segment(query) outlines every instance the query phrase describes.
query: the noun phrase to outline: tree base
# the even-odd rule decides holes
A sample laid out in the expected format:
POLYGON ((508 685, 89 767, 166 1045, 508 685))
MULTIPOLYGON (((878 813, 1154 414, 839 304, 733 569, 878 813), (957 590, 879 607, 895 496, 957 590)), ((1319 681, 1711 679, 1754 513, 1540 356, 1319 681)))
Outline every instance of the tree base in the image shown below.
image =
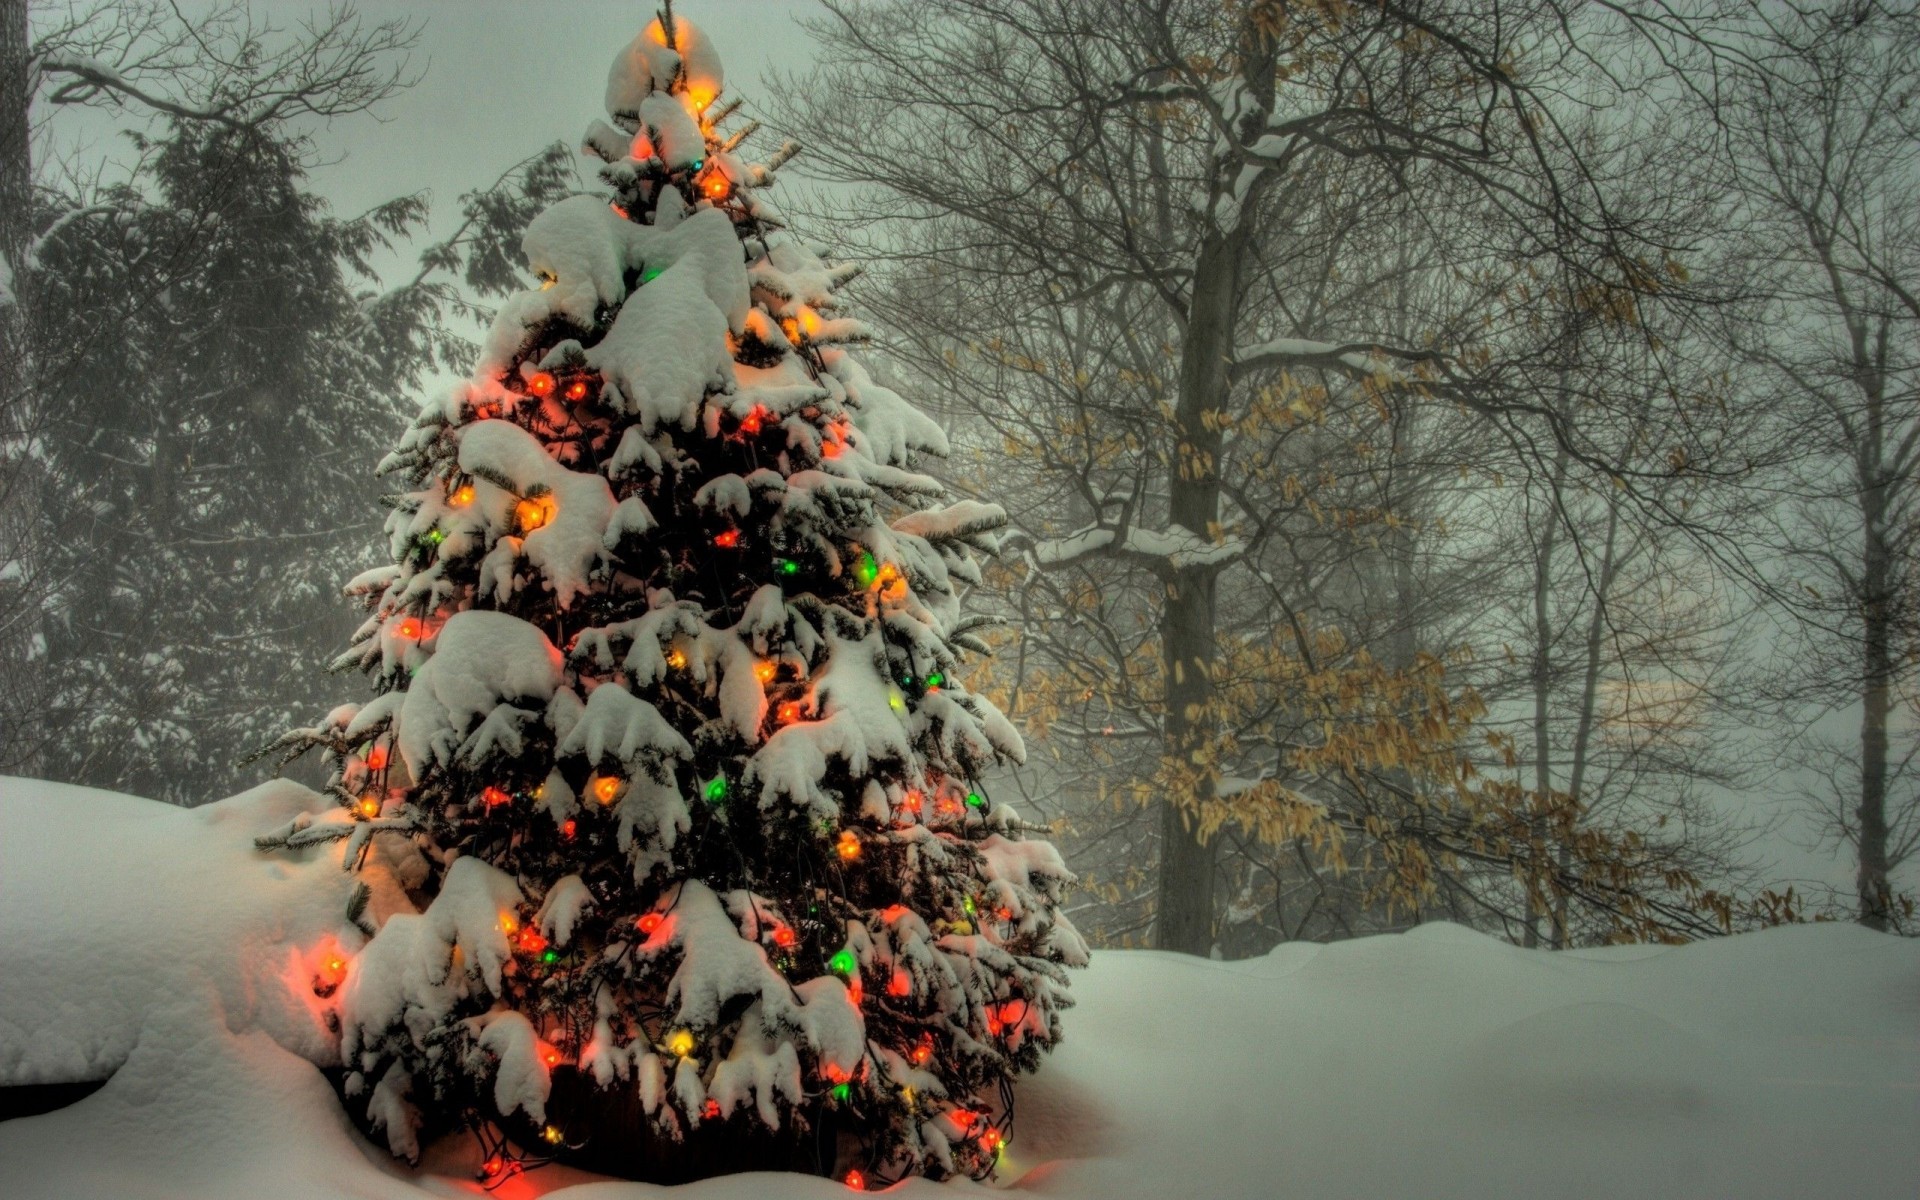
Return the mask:
POLYGON ((575 1070, 555 1070, 547 1106, 548 1126, 561 1131, 561 1144, 551 1146, 542 1135, 544 1130, 520 1113, 500 1124, 509 1138, 533 1152, 583 1170, 651 1184, 676 1185, 733 1173, 771 1171, 830 1176, 838 1154, 834 1115, 823 1106, 816 1106, 801 1119, 790 1112, 788 1123, 778 1131, 768 1130, 751 1111, 737 1111, 728 1118, 708 1120, 676 1137, 662 1130, 644 1110, 631 1083, 603 1089, 575 1070))

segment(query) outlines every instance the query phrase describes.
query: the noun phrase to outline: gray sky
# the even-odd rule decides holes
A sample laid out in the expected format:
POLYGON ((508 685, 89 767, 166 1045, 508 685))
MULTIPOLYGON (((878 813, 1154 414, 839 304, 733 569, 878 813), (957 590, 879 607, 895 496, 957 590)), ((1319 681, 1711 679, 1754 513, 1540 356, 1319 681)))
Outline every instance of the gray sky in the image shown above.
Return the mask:
MULTIPOLYGON (((437 217, 447 215, 460 192, 490 181, 509 164, 555 138, 575 141, 592 118, 604 116, 602 101, 608 67, 619 50, 651 20, 658 6, 651 0, 359 0, 358 7, 370 21, 409 16, 424 23, 415 65, 426 71, 421 83, 384 106, 382 123, 362 117, 340 121, 321 135, 321 146, 346 160, 316 170, 316 182, 341 214, 357 212, 395 195, 427 188, 434 196, 437 217)), ((769 68, 792 70, 807 66, 810 42, 793 17, 814 7, 810 0, 678 0, 675 8, 709 35, 726 65, 729 94, 743 97, 758 111, 778 106, 759 82, 769 68)), ((286 24, 312 10, 310 0, 253 0, 256 13, 286 24)))

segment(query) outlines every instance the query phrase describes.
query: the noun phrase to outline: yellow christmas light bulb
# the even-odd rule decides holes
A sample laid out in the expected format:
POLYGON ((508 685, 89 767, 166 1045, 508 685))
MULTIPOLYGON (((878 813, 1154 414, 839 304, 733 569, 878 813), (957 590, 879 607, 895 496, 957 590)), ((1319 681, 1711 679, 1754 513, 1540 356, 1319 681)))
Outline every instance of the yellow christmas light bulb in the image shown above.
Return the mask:
POLYGON ((695 1046, 695 1040, 691 1032, 684 1029, 673 1031, 668 1040, 667 1047, 671 1053, 682 1058, 690 1056, 695 1046))

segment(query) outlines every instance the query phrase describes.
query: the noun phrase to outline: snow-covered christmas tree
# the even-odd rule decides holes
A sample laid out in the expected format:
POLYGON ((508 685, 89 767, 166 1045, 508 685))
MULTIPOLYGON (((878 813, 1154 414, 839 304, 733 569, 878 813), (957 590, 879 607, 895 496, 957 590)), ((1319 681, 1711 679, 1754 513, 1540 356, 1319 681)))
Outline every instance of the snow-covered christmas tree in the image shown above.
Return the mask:
POLYGON ((947 450, 941 428, 870 377, 844 347, 864 337, 837 294, 856 269, 827 263, 786 232, 765 190, 791 147, 756 165, 737 154, 752 126, 725 133, 722 68, 708 41, 668 7, 615 60, 603 120, 586 132, 612 194, 569 197, 530 224, 523 251, 541 283, 503 306, 469 382, 425 408, 383 466, 408 478, 386 525, 393 560, 349 584, 373 611, 343 662, 371 673, 377 695, 284 742, 332 754, 341 809, 262 840, 270 848, 344 841, 347 865, 366 872, 338 952, 322 956, 312 986, 340 1027, 347 1093, 397 1154, 415 1157, 425 1135, 465 1126, 481 1134, 493 1178, 548 1156, 663 1182, 758 1167, 831 1171, 860 1187, 908 1174, 985 1176, 1006 1136, 1008 1084, 1058 1038, 1068 967, 1085 963, 1086 946, 1057 908, 1070 877, 1054 849, 987 797, 982 772, 1024 752, 1012 724, 958 678, 961 653, 986 650, 958 599, 1004 516, 988 503, 950 502, 918 461, 947 450))

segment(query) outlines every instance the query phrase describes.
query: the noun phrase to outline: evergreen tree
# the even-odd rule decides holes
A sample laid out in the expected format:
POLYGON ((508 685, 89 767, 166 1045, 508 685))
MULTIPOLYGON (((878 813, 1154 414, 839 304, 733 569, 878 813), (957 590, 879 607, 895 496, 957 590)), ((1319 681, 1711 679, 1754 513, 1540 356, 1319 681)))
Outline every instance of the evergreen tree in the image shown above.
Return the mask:
POLYGON ((47 776, 195 804, 236 789, 238 762, 319 699, 312 672, 351 627, 339 618, 332 581, 353 558, 351 509, 368 487, 355 465, 404 421, 386 387, 418 370, 387 357, 357 298, 354 277, 369 250, 424 215, 420 201, 407 197, 358 220, 336 220, 307 188, 300 142, 277 127, 178 122, 160 141, 141 141, 142 167, 134 177, 87 198, 59 197, 44 214, 33 318, 39 334, 33 387, 44 412, 41 530, 49 588, 41 661, 28 665, 53 683, 41 769, 47 776))
POLYGON ((366 942, 318 964, 314 985, 338 1007, 349 1092, 399 1155, 416 1156, 423 1133, 465 1124, 482 1134, 492 1179, 545 1155, 663 1182, 758 1167, 833 1170, 857 1187, 907 1174, 988 1175, 1011 1117, 1005 1089, 1057 1039, 1067 975, 1087 950, 1057 906, 1071 878, 1054 849, 985 795, 982 773, 1024 753, 1015 728, 957 677, 961 654, 986 649, 958 600, 1005 515, 989 503, 949 502, 920 460, 947 451, 941 428, 871 378, 845 348, 865 336, 838 294, 856 269, 827 263, 785 231, 766 190, 791 147, 756 165, 736 156, 751 126, 723 134, 722 68, 707 41, 668 8, 614 62, 603 120, 585 135, 612 195, 566 198, 530 223, 523 251, 542 282, 504 305, 468 382, 426 407, 383 466, 409 479, 386 525, 393 560, 351 583, 372 611, 343 661, 371 674, 377 695, 285 740, 331 754, 340 810, 297 822, 262 845, 297 847, 344 839, 348 864, 371 868, 353 911, 366 942))

